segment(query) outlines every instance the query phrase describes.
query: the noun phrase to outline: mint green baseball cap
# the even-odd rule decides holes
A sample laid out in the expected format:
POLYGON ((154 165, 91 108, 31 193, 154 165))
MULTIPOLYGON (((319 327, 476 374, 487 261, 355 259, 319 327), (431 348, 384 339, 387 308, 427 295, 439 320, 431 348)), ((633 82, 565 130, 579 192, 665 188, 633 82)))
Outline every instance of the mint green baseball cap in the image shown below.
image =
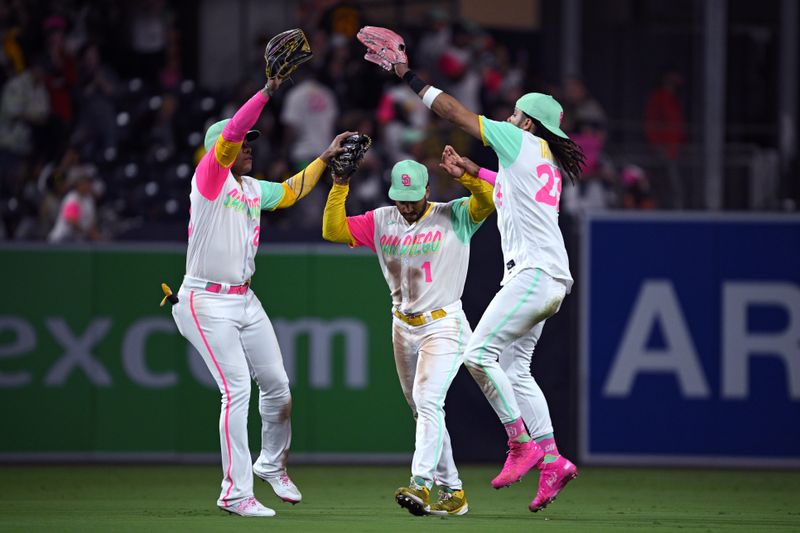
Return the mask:
MULTIPOLYGON (((224 119, 213 124, 209 127, 205 135, 204 144, 205 150, 208 151, 213 147, 216 141, 221 134, 225 126, 231 119, 224 119)), ((260 136, 260 131, 256 130, 249 130, 244 138, 249 142, 255 140, 260 136)))
POLYGON ((425 166, 412 160, 402 160, 395 164, 391 172, 391 186, 389 190, 389 198, 395 201, 407 201, 416 202, 422 200, 425 195, 428 182, 428 172, 425 166))
POLYGON ((559 137, 568 138, 567 134, 561 130, 560 126, 563 115, 563 108, 552 96, 540 93, 527 93, 518 99, 515 106, 531 117, 537 120, 548 130, 559 137))

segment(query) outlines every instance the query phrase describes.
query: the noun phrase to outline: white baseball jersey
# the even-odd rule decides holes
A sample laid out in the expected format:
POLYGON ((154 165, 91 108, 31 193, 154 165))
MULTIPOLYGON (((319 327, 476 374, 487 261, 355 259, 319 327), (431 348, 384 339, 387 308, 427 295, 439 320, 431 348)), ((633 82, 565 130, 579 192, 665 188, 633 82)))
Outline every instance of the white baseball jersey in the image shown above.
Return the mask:
POLYGON ((498 215, 498 223, 505 266, 502 284, 506 283, 524 268, 540 268, 556 279, 564 280, 568 293, 573 282, 562 234, 558 224, 559 199, 562 188, 562 176, 546 141, 507 122, 492 121, 480 115, 481 140, 496 152, 500 164, 494 191, 494 201, 498 215))
POLYGON ((395 206, 380 208, 359 217, 348 217, 352 229, 356 219, 374 218, 374 230, 371 236, 374 240, 370 247, 376 251, 382 271, 390 289, 393 305, 402 313, 412 315, 440 309, 459 301, 463 292, 469 261, 469 245, 471 237, 481 224, 472 221, 468 211, 469 198, 462 198, 446 203, 430 203, 425 216, 410 225, 395 206))
POLYGON ((190 277, 223 284, 238 285, 244 284, 255 272, 254 260, 260 237, 260 214, 262 209, 273 210, 284 194, 281 184, 259 180, 243 175, 241 186, 230 171, 218 196, 213 200, 209 200, 200 193, 197 186, 197 175, 193 176, 190 197, 191 204, 186 270, 186 275, 190 277))

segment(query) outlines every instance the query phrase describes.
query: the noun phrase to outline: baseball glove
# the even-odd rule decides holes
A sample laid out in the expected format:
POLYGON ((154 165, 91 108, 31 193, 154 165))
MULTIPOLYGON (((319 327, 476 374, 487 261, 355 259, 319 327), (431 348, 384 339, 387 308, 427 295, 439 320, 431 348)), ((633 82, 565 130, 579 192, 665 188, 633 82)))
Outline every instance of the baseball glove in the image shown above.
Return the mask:
POLYGON ((365 26, 359 30, 357 36, 358 40, 366 46, 368 50, 363 58, 378 65, 390 72, 395 64, 406 64, 408 61, 406 53, 406 47, 403 38, 393 31, 383 27, 365 26))
POLYGON ((267 44, 264 55, 266 63, 266 75, 268 79, 276 77, 281 78, 286 78, 301 64, 311 59, 312 55, 310 45, 303 31, 299 29, 291 29, 274 36, 267 44))
POLYGON ((372 142, 371 138, 366 135, 354 134, 342 141, 341 147, 345 150, 331 159, 330 164, 335 176, 345 179, 350 177, 357 169, 361 163, 372 142))

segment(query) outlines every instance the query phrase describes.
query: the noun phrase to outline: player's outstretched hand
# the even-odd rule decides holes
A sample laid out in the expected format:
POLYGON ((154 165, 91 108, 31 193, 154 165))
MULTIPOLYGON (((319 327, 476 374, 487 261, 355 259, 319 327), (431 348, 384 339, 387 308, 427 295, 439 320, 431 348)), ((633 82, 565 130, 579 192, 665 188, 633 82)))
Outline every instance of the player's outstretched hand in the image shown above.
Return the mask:
POLYGON ((268 95, 273 95, 284 81, 284 78, 277 77, 273 77, 268 79, 265 89, 266 89, 268 95))
POLYGON ((357 132, 347 131, 337 135, 333 140, 330 145, 319 157, 325 164, 329 164, 333 157, 345 151, 345 147, 342 146, 344 140, 353 135, 357 135, 357 132))
POLYGON ((451 145, 446 145, 443 151, 441 163, 438 165, 455 178, 460 178, 465 172, 476 177, 479 171, 479 166, 468 158, 460 156, 451 145))
POLYGON ((371 26, 365 26, 359 30, 357 37, 359 41, 367 47, 367 51, 364 57, 367 61, 373 62, 388 71, 395 69, 399 65, 407 65, 408 61, 406 53, 406 46, 402 37, 393 31, 387 28, 371 26))
POLYGON ((343 151, 333 157, 330 161, 330 165, 335 182, 341 184, 346 183, 349 178, 359 167, 372 143, 371 137, 365 135, 354 134, 344 139, 341 145, 343 151))

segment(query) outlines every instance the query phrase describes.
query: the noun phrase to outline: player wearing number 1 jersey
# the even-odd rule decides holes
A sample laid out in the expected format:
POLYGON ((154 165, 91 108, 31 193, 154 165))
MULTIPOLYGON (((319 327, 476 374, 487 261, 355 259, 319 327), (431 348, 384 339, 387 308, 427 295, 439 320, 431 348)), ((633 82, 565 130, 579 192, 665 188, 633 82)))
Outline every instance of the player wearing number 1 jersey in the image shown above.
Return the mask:
POLYGON ((462 361, 462 354, 472 331, 461 307, 461 298, 467 273, 471 237, 493 209, 490 185, 474 176, 467 175, 443 154, 442 167, 469 189, 472 195, 445 203, 428 202, 428 173, 425 166, 410 160, 398 162, 392 169, 389 196, 397 205, 393 207, 384 207, 356 216, 346 217, 344 204, 349 188, 348 180, 335 176, 323 216, 323 236, 326 240, 370 248, 377 256, 392 297, 394 356, 402 390, 417 422, 410 486, 399 488, 395 495, 397 502, 414 514, 461 515, 467 512, 468 505, 453 457, 450 440, 445 424, 444 402, 447 391, 462 361), (431 505, 429 495, 434 482, 439 486, 439 500, 431 505))
POLYGON ((197 349, 218 385, 222 398, 219 426, 223 479, 217 505, 226 511, 244 516, 273 516, 275 512, 259 503, 253 496, 253 473, 265 480, 282 500, 298 504, 302 495, 286 473, 286 465, 291 439, 291 399, 288 381, 274 329, 259 300, 249 286, 255 270, 255 257, 259 243, 261 211, 288 207, 308 194, 318 181, 330 159, 340 151, 341 141, 353 132, 346 132, 336 137, 330 147, 306 168, 283 183, 260 181, 246 175, 252 168, 252 150, 248 143, 258 136, 258 131, 251 130, 272 93, 282 81, 273 77, 264 88, 248 100, 231 119, 217 122, 208 129, 205 138, 206 153, 199 163, 191 182, 189 235, 185 276, 179 292, 179 303, 173 307, 173 315, 180 332, 197 349), (252 377, 259 387, 259 411, 262 422, 261 454, 253 465, 248 442, 247 419, 252 377))
POLYGON ((499 172, 495 175, 482 174, 493 184, 504 262, 502 287, 485 311, 465 350, 465 364, 504 425, 508 436, 509 452, 502 471, 491 483, 497 489, 519 481, 532 467, 539 466, 541 471, 537 493, 529 507, 533 512, 544 508, 577 473, 576 466, 558 454, 552 432, 540 434, 549 424, 546 404, 533 380, 512 380, 498 361, 506 349, 514 345, 526 347, 518 350, 519 363, 513 367, 529 376, 530 352, 541 334, 545 320, 557 312, 573 281, 563 240, 558 224, 558 207, 563 174, 572 179, 579 178, 584 155, 560 128, 562 108, 552 96, 530 92, 517 101, 513 115, 504 122, 493 121, 472 112, 451 96, 421 80, 407 65, 405 45, 400 37, 386 29, 364 28, 362 41, 369 48, 365 58, 386 68, 388 64, 436 114, 456 125, 494 150, 499 159, 499 172), (521 409, 519 399, 525 399, 526 409, 521 409), (387 54, 386 47, 402 52, 387 54))

